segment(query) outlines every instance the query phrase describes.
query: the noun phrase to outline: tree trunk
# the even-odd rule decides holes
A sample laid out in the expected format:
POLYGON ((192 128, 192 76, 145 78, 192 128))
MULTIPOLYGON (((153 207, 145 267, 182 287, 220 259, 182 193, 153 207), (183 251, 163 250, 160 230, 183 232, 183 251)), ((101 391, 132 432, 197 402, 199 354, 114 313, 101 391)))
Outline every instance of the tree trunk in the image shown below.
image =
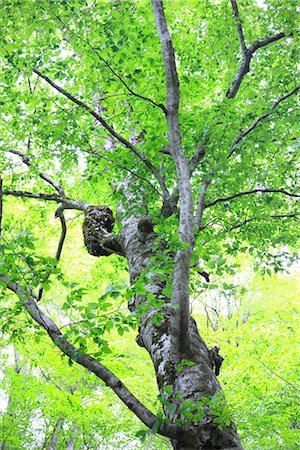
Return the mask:
MULTIPOLYGON (((223 428, 217 427, 213 421, 215 417, 208 406, 204 406, 205 416, 198 422, 183 417, 181 408, 184 402, 191 401, 195 405, 202 397, 211 397, 222 390, 213 371, 209 361, 208 349, 199 334, 194 319, 190 317, 189 321, 191 348, 191 365, 176 365, 170 355, 171 333, 171 316, 176 312, 169 299, 164 296, 162 291, 166 284, 163 276, 149 272, 149 283, 145 286, 148 292, 154 295, 156 300, 162 300, 162 305, 158 307, 152 307, 148 296, 138 294, 133 297, 129 305, 129 310, 139 312, 141 304, 148 305, 147 311, 142 314, 137 343, 148 351, 154 365, 159 391, 164 395, 166 386, 172 386, 172 393, 168 399, 168 403, 164 405, 165 413, 173 424, 178 420, 185 420, 181 438, 172 441, 173 448, 177 450, 224 449, 242 449, 233 423, 223 428)), ((157 236, 150 227, 142 227, 140 218, 132 216, 123 220, 123 227, 121 233, 124 243, 125 255, 128 261, 131 281, 137 280, 143 270, 149 269, 152 263, 150 259, 154 256, 153 245, 157 236)), ((166 249, 165 243, 161 242, 161 249, 166 249)), ((196 413, 195 409, 191 408, 192 414, 196 413)))

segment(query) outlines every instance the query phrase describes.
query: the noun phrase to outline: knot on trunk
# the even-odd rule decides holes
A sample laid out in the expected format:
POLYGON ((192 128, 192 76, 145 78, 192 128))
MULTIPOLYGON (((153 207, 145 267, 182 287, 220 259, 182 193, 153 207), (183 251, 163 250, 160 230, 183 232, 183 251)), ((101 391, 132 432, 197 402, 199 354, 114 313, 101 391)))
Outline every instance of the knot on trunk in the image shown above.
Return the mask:
POLYGON ((110 233, 113 229, 115 219, 114 218, 111 209, 104 205, 98 206, 89 206, 84 212, 85 218, 82 226, 85 246, 90 254, 93 256, 108 256, 114 253, 116 253, 124 256, 124 252, 122 243, 119 237, 110 233))
POLYGON ((150 215, 145 215, 139 220, 138 225, 138 230, 143 233, 152 233, 153 231, 153 224, 152 219, 150 215))

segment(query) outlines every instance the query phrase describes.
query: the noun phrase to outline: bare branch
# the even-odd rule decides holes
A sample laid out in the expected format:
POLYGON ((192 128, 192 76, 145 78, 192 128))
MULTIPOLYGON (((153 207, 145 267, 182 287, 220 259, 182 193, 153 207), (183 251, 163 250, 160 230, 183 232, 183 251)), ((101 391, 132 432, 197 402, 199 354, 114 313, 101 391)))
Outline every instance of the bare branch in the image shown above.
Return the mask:
POLYGON ((261 39, 254 41, 254 43, 249 47, 248 51, 251 53, 253 53, 260 48, 262 48, 285 37, 291 37, 292 35, 293 34, 288 34, 288 36, 285 32, 281 32, 269 37, 267 36, 261 39))
POLYGON ((232 226, 230 229, 230 231, 240 228, 244 225, 253 221, 270 220, 270 218, 273 219, 289 218, 297 220, 300 220, 300 211, 299 213, 283 214, 279 214, 267 216, 265 218, 261 217, 253 217, 245 220, 237 224, 232 226))
MULTIPOLYGON (((66 236, 67 230, 66 223, 64 215, 62 211, 58 216, 56 212, 56 217, 59 217, 61 224, 61 235, 59 240, 57 249, 55 257, 57 263, 60 259, 61 254, 66 236)), ((42 299, 43 291, 43 285, 41 285, 38 292, 37 301, 39 301, 42 299)), ((50 273, 51 272, 47 273, 43 283, 49 278, 50 273)), ((56 263, 55 268, 57 265, 56 263)))
MULTIPOLYGON (((42 172, 38 171, 40 178, 41 178, 55 188, 60 196, 64 197, 65 193, 63 189, 60 185, 59 183, 58 183, 42 172)), ((23 153, 17 150, 11 149, 8 150, 9 153, 17 155, 21 157, 23 163, 29 167, 33 164, 30 161, 29 157, 27 156, 23 153)))
POLYGON ((213 201, 206 204, 205 207, 206 208, 213 206, 218 203, 223 202, 225 202, 234 198, 235 198, 256 193, 280 193, 289 196, 289 197, 300 198, 300 194, 295 194, 287 191, 283 189, 272 189, 256 188, 258 189, 254 189, 247 191, 245 191, 230 195, 231 196, 218 198, 213 201))
POLYGON ((163 191, 168 191, 162 180, 161 176, 159 172, 156 168, 137 147, 115 131, 113 127, 99 114, 86 104, 69 93, 64 89, 59 86, 54 82, 47 76, 42 74, 38 69, 33 69, 33 72, 43 79, 56 90, 67 98, 71 101, 87 111, 91 115, 116 139, 133 152, 151 171, 154 175, 159 183, 163 191))
POLYGON ((261 39, 255 41, 251 46, 247 48, 241 23, 237 4, 236 0, 231 0, 231 5, 233 10, 234 16, 236 23, 242 56, 238 70, 231 85, 228 90, 226 94, 226 98, 234 98, 236 95, 243 80, 245 76, 250 70, 250 63, 253 56, 255 52, 259 49, 279 40, 283 38, 292 36, 292 34, 286 34, 285 32, 281 32, 269 37, 267 36, 261 39))
MULTIPOLYGON (((46 331, 53 342, 64 354, 93 373, 112 389, 121 400, 147 427, 151 428, 155 424, 157 420, 156 416, 137 399, 121 381, 118 377, 117 377, 107 368, 99 362, 87 354, 82 354, 81 350, 73 345, 63 337, 63 335, 53 320, 44 314, 38 306, 35 299, 29 291, 25 291, 19 283, 11 282, 6 275, 0 274, 1 280, 6 284, 7 288, 16 294, 23 302, 24 308, 31 317, 37 323, 46 331)), ((158 433, 165 436, 184 439, 181 426, 176 425, 162 424, 158 433)))
POLYGON ((77 200, 69 199, 71 198, 62 197, 56 194, 31 193, 31 192, 17 190, 5 189, 3 191, 3 195, 13 195, 11 196, 30 198, 45 201, 52 201, 57 203, 61 203, 61 210, 68 209, 72 209, 84 211, 91 205, 88 203, 77 200))
POLYGON ((233 11, 236 23, 241 50, 243 55, 246 55, 247 51, 247 47, 246 47, 244 35, 240 18, 237 4, 236 0, 231 0, 231 4, 233 11))
POLYGON ((228 158, 230 158, 234 152, 235 152, 236 148, 247 135, 257 127, 257 125, 265 119, 269 117, 274 109, 276 109, 279 104, 290 97, 291 96, 298 93, 300 89, 300 85, 299 85, 288 93, 276 100, 271 106, 269 111, 256 119, 255 120, 246 130, 240 132, 240 134, 236 137, 231 146, 231 152, 229 153, 228 158))
MULTIPOLYGON (((254 356, 254 359, 262 365, 268 370, 275 376, 283 381, 290 386, 295 390, 299 392, 300 392, 300 389, 293 384, 285 378, 280 375, 277 373, 267 365, 263 362, 262 358, 255 358, 254 356)), ((297 397, 299 397, 298 395, 297 397)))
POLYGON ((162 104, 156 102, 149 98, 139 94, 132 90, 124 80, 113 68, 100 54, 92 45, 89 41, 78 34, 71 30, 57 14, 50 8, 51 12, 56 18, 68 31, 87 44, 87 45, 96 55, 100 61, 104 63, 104 64, 116 78, 120 79, 119 80, 131 95, 146 101, 159 108, 162 109, 165 114, 167 113, 166 107, 162 104))

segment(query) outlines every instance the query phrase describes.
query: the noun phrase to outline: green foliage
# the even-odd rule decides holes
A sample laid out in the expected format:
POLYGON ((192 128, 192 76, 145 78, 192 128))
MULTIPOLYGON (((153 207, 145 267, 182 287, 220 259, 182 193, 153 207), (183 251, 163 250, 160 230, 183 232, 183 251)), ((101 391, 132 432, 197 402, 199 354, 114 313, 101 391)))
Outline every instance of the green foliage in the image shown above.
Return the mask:
MULTIPOLYGON (((167 125, 161 109, 131 93, 127 88, 158 103, 165 103, 164 71, 150 2, 59 0, 3 0, 1 4, 0 31, 0 127, 1 131, 0 168, 4 188, 53 194, 53 188, 40 177, 40 170, 52 177, 66 189, 67 196, 94 204, 108 204, 114 211, 121 198, 129 214, 140 215, 146 212, 152 215, 158 236, 150 266, 129 286, 127 264, 117 255, 95 260, 84 251, 81 231, 82 213, 66 211, 68 234, 59 266, 54 258, 60 231, 54 216, 55 207, 42 201, 4 196, 3 232, 0 245, 0 273, 36 294, 42 284, 44 289, 43 306, 62 332, 80 350, 72 359, 62 359, 50 345, 45 334, 23 310, 23 303, 7 292, 0 277, 1 366, 6 374, 1 380, 1 388, 9 400, 2 414, 2 432, 10 449, 34 448, 38 436, 44 436, 47 445, 59 419, 65 420, 59 445, 62 450, 77 429, 77 448, 120 448, 136 435, 140 426, 108 389, 74 363, 80 354, 87 352, 113 370, 150 409, 157 403, 153 369, 143 350, 133 345, 138 323, 150 308, 157 309, 151 321, 158 328, 164 320, 164 304, 170 301, 175 251, 187 247, 179 240, 177 216, 162 218, 158 183, 145 165, 128 149, 115 142, 108 143, 108 135, 85 110, 64 97, 33 73, 36 68, 90 107, 100 106, 103 117, 126 139, 136 139, 139 148, 163 175, 170 193, 177 187, 175 166, 170 156, 161 151, 167 144, 167 125), (146 295, 148 300, 130 315, 125 305, 133 295, 146 295), (115 188, 130 174, 133 200, 125 204, 124 191, 115 188), (166 284, 161 296, 155 296, 146 286, 155 278, 166 284), (20 354, 22 363, 21 373, 13 371, 12 344, 20 354), (28 168, 10 149, 19 150, 31 159, 28 168)), ((220 376, 235 421, 247 450, 299 449, 298 369, 296 365, 299 312, 296 295, 299 286, 295 276, 287 279, 280 275, 296 261, 299 244, 299 213, 294 197, 278 192, 263 192, 263 189, 286 190, 296 196, 299 179, 299 142, 297 138, 299 110, 293 95, 272 109, 274 102, 295 88, 298 56, 296 43, 298 1, 269 0, 262 5, 254 0, 240 1, 240 14, 247 45, 283 30, 289 37, 274 43, 256 53, 235 99, 226 100, 226 92, 238 68, 241 56, 236 28, 229 1, 174 0, 164 2, 175 49, 181 89, 180 116, 182 140, 186 155, 191 158, 200 141, 205 145, 206 153, 191 179, 193 195, 196 200, 204 180, 214 176, 206 194, 203 221, 194 250, 190 288, 193 312, 212 345, 219 341, 225 359, 220 376), (230 153, 237 138, 260 117, 269 113, 266 117, 230 153), (237 193, 257 189, 261 192, 233 197, 237 193), (209 273, 210 283, 198 276, 203 271, 209 273), (249 276, 248 265, 256 272, 254 280, 249 276), (200 312, 200 304, 206 306, 206 317, 200 312)), ((190 399, 181 406, 182 424, 198 423, 203 418, 203 406, 209 406, 215 424, 223 429, 232 420, 222 397, 202 398, 196 405, 190 399)), ((156 436, 159 424, 166 420, 159 406, 158 419, 151 430, 138 432, 138 436, 148 440, 147 448, 168 448, 168 442, 156 436)), ((167 385, 158 400, 171 415, 178 412, 182 394, 167 385)), ((175 370, 182 372, 194 363, 183 359, 175 370)), ((135 439, 134 448, 146 448, 135 439)))

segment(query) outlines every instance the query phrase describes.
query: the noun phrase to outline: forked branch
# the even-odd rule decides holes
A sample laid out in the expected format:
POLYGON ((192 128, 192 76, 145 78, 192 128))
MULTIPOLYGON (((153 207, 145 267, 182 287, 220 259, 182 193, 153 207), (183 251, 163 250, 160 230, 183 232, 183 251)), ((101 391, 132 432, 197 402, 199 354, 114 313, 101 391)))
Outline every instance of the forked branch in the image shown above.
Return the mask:
MULTIPOLYGON (((61 233, 55 257, 57 264, 60 259, 67 231, 66 223, 63 211, 58 208, 55 217, 59 217, 61 224, 61 233)), ((58 193, 61 197, 65 198, 65 193, 63 189, 60 184, 41 171, 38 171, 39 177, 56 189, 58 193)), ((23 163, 29 167, 32 165, 28 156, 17 150, 11 149, 7 152, 20 156, 22 159, 23 163)), ((37 301, 41 300, 43 293, 43 285, 41 283, 37 297, 37 301)), ((51 272, 47 272, 43 283, 49 278, 51 272)), ((30 147, 30 137, 28 140, 28 150, 30 147)))
POLYGON ((155 101, 134 91, 126 82, 121 76, 109 63, 96 49, 89 41, 78 34, 68 27, 62 19, 50 8, 50 10, 54 17, 62 24, 64 28, 68 30, 68 32, 72 34, 87 45, 97 57, 109 70, 121 83, 131 95, 146 101, 159 108, 166 114, 166 108, 163 104, 155 102, 155 101))
MULTIPOLYGON (((55 188, 59 195, 63 197, 65 196, 65 193, 61 185, 44 173, 40 171, 38 173, 40 178, 42 179, 55 188)), ((21 157, 23 163, 29 167, 33 165, 30 161, 29 157, 27 156, 23 153, 17 150, 13 149, 9 149, 8 151, 9 153, 17 155, 21 157)))
POLYGON ((232 83, 227 92, 226 95, 227 98, 234 98, 236 95, 243 80, 245 76, 250 70, 250 63, 252 58, 254 54, 257 50, 281 39, 287 37, 291 36, 293 34, 286 34, 285 32, 281 32, 269 37, 267 36, 261 39, 257 40, 249 47, 246 46, 243 30, 241 22, 238 8, 236 0, 231 0, 231 4, 233 11, 239 38, 240 46, 242 54, 242 58, 240 62, 240 65, 232 83))
POLYGON ((137 147, 114 130, 113 126, 110 125, 101 115, 96 112, 89 106, 85 103, 75 97, 58 85, 47 76, 43 74, 37 69, 33 69, 33 72, 37 74, 40 78, 44 79, 47 83, 60 93, 71 101, 79 106, 85 110, 97 120, 109 133, 113 137, 127 148, 129 149, 146 165, 153 174, 157 180, 163 192, 167 192, 167 189, 158 170, 147 158, 144 153, 140 151, 137 147))

